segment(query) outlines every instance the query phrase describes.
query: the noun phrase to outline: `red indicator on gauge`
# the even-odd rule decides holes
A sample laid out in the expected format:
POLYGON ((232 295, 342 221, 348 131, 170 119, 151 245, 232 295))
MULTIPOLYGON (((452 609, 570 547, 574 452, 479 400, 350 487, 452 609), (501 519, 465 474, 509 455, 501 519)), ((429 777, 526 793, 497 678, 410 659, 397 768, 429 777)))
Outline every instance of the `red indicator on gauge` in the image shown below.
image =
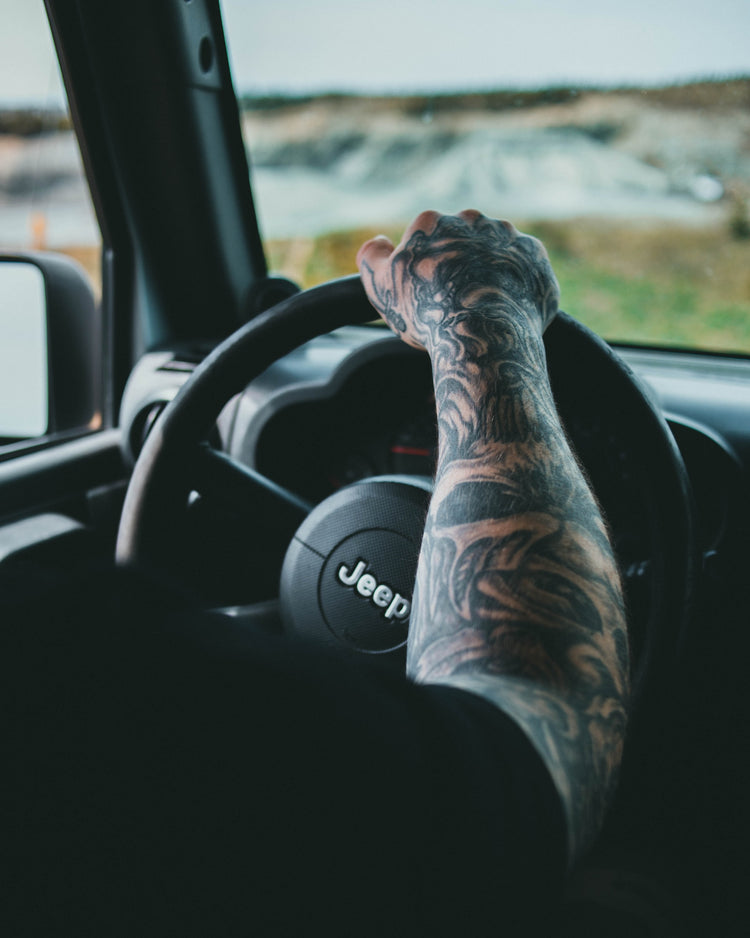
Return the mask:
MULTIPOLYGON (((429 439, 424 440, 425 434, 409 433, 408 436, 416 436, 421 438, 392 443, 389 448, 390 460, 390 471, 399 474, 431 476, 434 472, 435 448, 429 439)), ((403 436, 407 436, 404 432, 403 436)))
POLYGON ((399 455, 429 458, 432 456, 432 448, 425 447, 411 446, 399 444, 393 444, 390 449, 391 453, 395 455, 399 455))

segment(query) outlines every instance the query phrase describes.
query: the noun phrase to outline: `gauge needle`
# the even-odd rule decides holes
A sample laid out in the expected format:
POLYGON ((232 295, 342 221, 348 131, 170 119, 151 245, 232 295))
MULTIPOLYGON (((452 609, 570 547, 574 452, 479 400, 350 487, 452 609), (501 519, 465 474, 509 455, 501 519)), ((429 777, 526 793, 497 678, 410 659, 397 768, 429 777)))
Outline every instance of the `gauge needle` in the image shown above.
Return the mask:
POLYGON ((433 451, 429 448, 396 444, 391 446, 390 450, 392 454, 405 455, 424 457, 430 457, 433 451))

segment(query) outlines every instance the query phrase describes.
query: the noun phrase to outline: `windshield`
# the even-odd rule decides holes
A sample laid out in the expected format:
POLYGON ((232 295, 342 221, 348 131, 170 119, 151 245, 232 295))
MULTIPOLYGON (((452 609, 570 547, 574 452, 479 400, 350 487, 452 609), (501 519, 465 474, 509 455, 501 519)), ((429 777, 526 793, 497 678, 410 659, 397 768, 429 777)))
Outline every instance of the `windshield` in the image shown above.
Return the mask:
POLYGON ((693 3, 637 0, 625 6, 607 0, 505 4, 481 0, 382 2, 375 7, 336 0, 243 3, 223 0, 223 13, 259 217, 271 268, 306 286, 354 271, 354 255, 361 240, 381 231, 397 240, 405 224, 424 207, 450 212, 470 207, 510 221, 545 241, 561 285, 563 307, 608 339, 619 342, 750 353, 750 21, 750 4, 733 0, 693 3))

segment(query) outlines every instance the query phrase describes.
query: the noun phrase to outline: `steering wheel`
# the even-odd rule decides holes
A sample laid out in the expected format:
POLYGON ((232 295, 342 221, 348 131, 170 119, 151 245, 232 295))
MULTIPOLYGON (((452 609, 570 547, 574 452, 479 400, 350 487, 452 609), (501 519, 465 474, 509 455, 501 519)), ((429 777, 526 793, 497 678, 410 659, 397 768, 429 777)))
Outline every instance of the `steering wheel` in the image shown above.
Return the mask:
MULTIPOLYGON (((313 629, 324 640, 371 654, 391 652, 405 643, 412 583, 430 486, 404 478, 385 478, 348 487, 325 500, 306 517, 311 506, 202 442, 209 436, 223 406, 272 363, 306 341, 343 325, 367 322, 376 317, 358 277, 352 276, 294 295, 251 321, 225 340, 199 366, 155 424, 136 463, 125 498, 115 553, 119 564, 159 569, 174 547, 171 540, 193 490, 263 486, 289 518, 302 524, 288 552, 281 583, 281 606, 290 629, 306 631, 312 609, 313 629)), ((561 312, 545 335, 550 378, 564 423, 584 420, 594 404, 598 415, 606 412, 608 426, 599 430, 608 434, 615 426, 620 447, 637 454, 648 496, 643 520, 650 554, 628 579, 645 599, 640 605, 645 611, 629 624, 632 651, 634 700, 641 703, 666 685, 666 669, 676 662, 688 617, 695 557, 687 473, 669 428, 632 372, 603 341, 574 319, 561 312)))

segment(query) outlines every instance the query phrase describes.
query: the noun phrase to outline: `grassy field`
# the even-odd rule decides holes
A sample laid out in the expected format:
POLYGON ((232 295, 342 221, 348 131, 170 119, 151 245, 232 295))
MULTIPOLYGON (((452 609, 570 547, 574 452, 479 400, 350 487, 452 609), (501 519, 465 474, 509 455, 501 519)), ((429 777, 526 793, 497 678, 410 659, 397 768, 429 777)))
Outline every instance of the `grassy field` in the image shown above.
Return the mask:
MULTIPOLYGON (((661 225, 657 227, 621 226, 590 221, 535 223, 520 227, 544 240, 560 283, 562 307, 609 340, 626 343, 683 347, 750 354, 750 238, 737 238, 725 227, 709 229, 661 225)), ((354 260, 358 246, 375 232, 364 228, 305 238, 270 241, 267 245, 270 267, 306 287, 355 271, 354 260)), ((89 271, 96 293, 100 290, 99 251, 94 248, 65 249, 89 271)), ((402 230, 394 228, 384 232, 397 242, 402 230)))
MULTIPOLYGON (((699 348, 750 354, 750 239, 735 236, 727 228, 701 229, 671 225, 647 226, 621 225, 588 220, 529 224, 518 226, 544 240, 560 283, 562 307, 611 341, 699 348)), ((307 287, 355 271, 354 259, 358 246, 375 231, 353 230, 306 238, 273 241, 268 245, 269 265, 307 287)), ((401 233, 398 228, 382 232, 397 241, 401 233)))

